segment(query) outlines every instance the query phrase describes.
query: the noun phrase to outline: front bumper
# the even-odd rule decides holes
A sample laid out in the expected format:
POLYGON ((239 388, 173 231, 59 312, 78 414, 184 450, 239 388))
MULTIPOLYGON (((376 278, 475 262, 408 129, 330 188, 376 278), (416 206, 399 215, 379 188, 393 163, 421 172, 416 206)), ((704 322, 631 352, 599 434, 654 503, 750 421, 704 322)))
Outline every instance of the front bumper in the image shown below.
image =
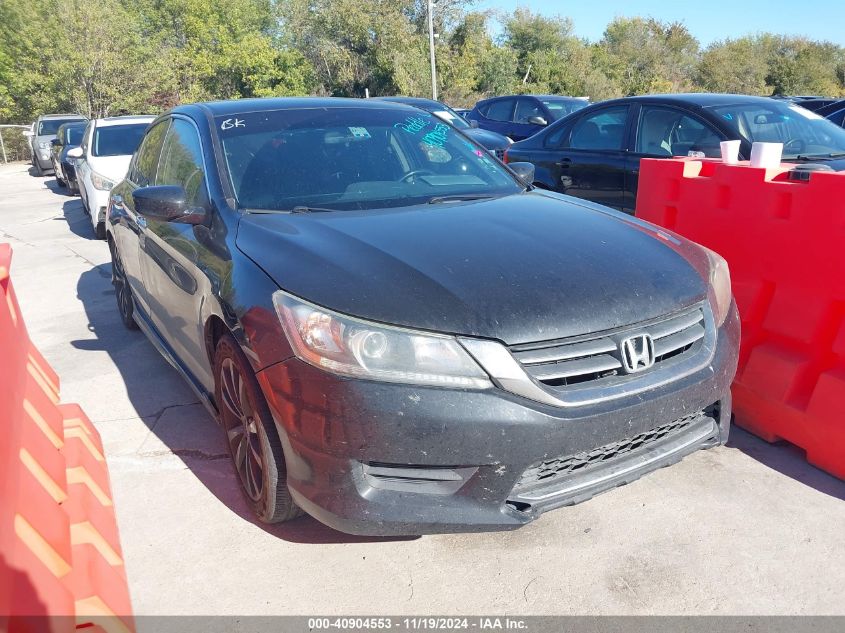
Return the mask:
POLYGON ((90 194, 87 203, 88 208, 91 214, 92 225, 96 228, 98 224, 105 222, 105 218, 110 195, 110 191, 99 190, 92 186, 86 191, 90 194))
POLYGON ((339 378, 293 358, 260 371, 259 378, 280 431, 288 469, 288 486, 297 504, 314 517, 335 529, 354 534, 385 535, 481 531, 515 529, 533 520, 548 509, 576 503, 681 459, 684 455, 728 441, 731 409, 729 388, 736 370, 740 320, 734 305, 719 332, 713 361, 701 370, 647 392, 609 402, 568 408, 545 405, 500 390, 462 391, 339 378), (624 445, 629 448, 611 459, 591 461, 586 468, 535 482, 526 476, 544 462, 595 452, 595 448, 624 445), (666 423, 686 419, 677 431, 640 446, 635 440, 666 423))
POLYGON ((53 167, 50 150, 43 150, 40 148, 36 148, 34 156, 35 160, 42 171, 49 172, 53 172, 53 167))

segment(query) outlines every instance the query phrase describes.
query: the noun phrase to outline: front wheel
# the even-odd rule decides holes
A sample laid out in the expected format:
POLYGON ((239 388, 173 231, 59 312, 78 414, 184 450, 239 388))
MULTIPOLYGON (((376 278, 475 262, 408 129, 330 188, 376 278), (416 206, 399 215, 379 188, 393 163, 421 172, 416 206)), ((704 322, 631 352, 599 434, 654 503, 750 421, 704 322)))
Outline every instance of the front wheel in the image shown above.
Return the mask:
POLYGON ((227 333, 219 341, 216 348, 214 368, 215 382, 215 398, 232 460, 240 481, 242 493, 253 510, 260 520, 267 523, 283 522, 299 516, 302 512, 294 503, 286 484, 286 467, 280 440, 267 404, 248 361, 233 337, 227 333))
POLYGON ((114 243, 110 240, 109 245, 112 257, 112 282, 115 289, 118 310, 122 321, 125 327, 131 330, 138 329, 138 326, 134 319, 134 300, 132 294, 119 253, 114 243))

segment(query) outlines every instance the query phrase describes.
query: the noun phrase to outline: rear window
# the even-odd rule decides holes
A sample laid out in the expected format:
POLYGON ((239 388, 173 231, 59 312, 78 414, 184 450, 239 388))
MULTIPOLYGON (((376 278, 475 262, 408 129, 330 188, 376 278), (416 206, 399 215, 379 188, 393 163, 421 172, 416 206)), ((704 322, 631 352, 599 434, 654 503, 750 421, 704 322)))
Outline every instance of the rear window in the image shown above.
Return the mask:
POLYGON ((135 152, 148 126, 147 122, 130 124, 98 127, 94 133, 92 152, 93 156, 109 156, 130 155, 135 152))
POLYGON ((572 113, 582 109, 591 103, 586 99, 540 99, 544 106, 548 109, 554 120, 558 120, 572 113))

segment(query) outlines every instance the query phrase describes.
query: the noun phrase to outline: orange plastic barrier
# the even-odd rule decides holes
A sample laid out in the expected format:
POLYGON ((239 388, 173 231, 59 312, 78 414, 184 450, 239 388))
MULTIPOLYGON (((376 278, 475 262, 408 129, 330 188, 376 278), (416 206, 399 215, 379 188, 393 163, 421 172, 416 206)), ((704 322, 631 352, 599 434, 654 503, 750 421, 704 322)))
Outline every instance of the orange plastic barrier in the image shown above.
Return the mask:
POLYGON ((808 461, 841 478, 845 478, 845 249, 845 174, 815 171, 807 181, 790 180, 787 166, 771 170, 684 159, 641 161, 636 216, 666 227, 723 255, 729 263, 735 296, 742 319, 742 342, 738 372, 733 386, 735 422, 770 442, 782 438, 805 449, 808 461))
POLYGON ((98 433, 79 406, 59 403, 59 379, 30 341, 15 296, 10 276, 11 246, 0 243, 0 421, 3 437, 0 447, 0 632, 54 631, 60 633, 79 629, 125 633, 135 631, 103 448, 98 433))

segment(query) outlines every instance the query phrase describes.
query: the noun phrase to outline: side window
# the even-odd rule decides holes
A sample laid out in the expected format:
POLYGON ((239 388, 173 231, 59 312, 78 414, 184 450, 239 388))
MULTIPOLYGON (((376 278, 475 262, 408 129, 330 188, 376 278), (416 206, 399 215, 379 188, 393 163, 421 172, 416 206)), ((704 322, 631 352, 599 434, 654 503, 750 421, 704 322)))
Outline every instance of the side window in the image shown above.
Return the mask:
POLYGON ((540 103, 532 99, 521 98, 517 100, 516 111, 514 117, 514 122, 526 124, 530 123, 529 118, 536 116, 546 119, 546 115, 540 103))
POLYGON ((133 166, 130 170, 129 179, 139 187, 149 186, 155 184, 156 174, 165 134, 171 121, 165 120, 150 128, 145 135, 135 156, 133 166))
POLYGON ((639 153, 658 156, 687 156, 691 151, 702 152, 708 157, 719 157, 721 136, 706 124, 678 110, 670 108, 654 106, 643 106, 641 111, 635 152, 639 153))
POLYGON ((558 149, 565 148, 568 139, 573 126, 571 122, 566 122, 568 123, 554 125, 554 127, 547 128, 548 132, 545 134, 544 147, 551 149, 558 149))
POLYGON ((513 99, 502 99, 491 103, 487 108, 485 115, 488 119, 496 121, 507 122, 511 122, 511 115, 513 111, 514 101, 513 99))
POLYGON ((585 115, 578 120, 573 129, 570 142, 570 148, 575 149, 604 150, 619 150, 623 149, 625 130, 629 107, 624 105, 602 109, 585 115))
POLYGON ((188 203, 192 206, 201 206, 207 201, 201 147, 197 132, 191 123, 181 119, 175 119, 165 139, 156 180, 156 185, 180 185, 186 190, 188 203))

